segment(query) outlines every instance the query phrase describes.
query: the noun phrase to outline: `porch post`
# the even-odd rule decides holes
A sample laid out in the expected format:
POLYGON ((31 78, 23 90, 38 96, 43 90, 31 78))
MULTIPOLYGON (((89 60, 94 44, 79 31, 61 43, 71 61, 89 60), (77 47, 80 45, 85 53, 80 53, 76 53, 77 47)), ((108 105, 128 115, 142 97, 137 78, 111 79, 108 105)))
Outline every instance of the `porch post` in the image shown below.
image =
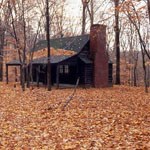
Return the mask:
POLYGON ((40 66, 38 66, 37 69, 36 77, 37 79, 37 87, 39 87, 39 76, 40 70, 40 66))
POLYGON ((59 64, 57 65, 56 74, 56 84, 58 90, 59 87, 59 64))
POLYGON ((8 84, 9 81, 8 76, 8 65, 6 63, 6 83, 8 84))
POLYGON ((22 63, 20 66, 20 85, 22 85, 22 63))

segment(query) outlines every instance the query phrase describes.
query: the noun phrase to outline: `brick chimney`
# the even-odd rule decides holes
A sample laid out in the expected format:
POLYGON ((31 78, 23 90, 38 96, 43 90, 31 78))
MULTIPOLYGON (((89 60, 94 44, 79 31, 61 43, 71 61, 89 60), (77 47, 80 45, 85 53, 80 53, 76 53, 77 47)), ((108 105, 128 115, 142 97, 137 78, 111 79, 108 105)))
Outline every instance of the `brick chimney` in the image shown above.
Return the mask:
POLYGON ((93 81, 94 87, 99 88, 103 87, 107 87, 109 86, 108 81, 108 56, 106 52, 106 27, 107 26, 103 25, 96 24, 91 26, 90 41, 90 51, 91 59, 93 60, 94 64, 94 68, 93 81))

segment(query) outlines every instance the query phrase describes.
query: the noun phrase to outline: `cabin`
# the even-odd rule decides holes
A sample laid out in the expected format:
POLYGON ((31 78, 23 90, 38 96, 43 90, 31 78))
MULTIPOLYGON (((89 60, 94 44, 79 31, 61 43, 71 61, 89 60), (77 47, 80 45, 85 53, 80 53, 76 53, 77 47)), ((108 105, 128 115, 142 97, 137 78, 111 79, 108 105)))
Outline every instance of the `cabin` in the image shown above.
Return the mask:
MULTIPOLYGON (((86 87, 94 87, 98 88, 103 87, 107 87, 112 86, 112 69, 113 71, 112 63, 109 59, 108 52, 107 54, 106 47, 106 26, 97 24, 91 27, 91 30, 89 35, 85 35, 70 37, 64 37, 56 39, 51 39, 50 43, 52 48, 59 49, 70 50, 76 52, 72 55, 53 55, 50 57, 51 69, 51 81, 52 85, 67 84, 73 85, 76 84, 78 78, 79 80, 79 85, 86 87)), ((41 82, 44 84, 48 83, 47 82, 47 57, 45 56, 46 57, 42 57, 34 59, 33 60, 29 66, 33 65, 32 66, 32 78, 34 82, 41 82)), ((37 52, 41 50, 42 49, 47 47, 47 43, 46 39, 41 41, 40 40, 32 50, 33 52, 37 52)), ((8 77, 8 67, 13 65, 14 66, 20 65, 19 61, 13 61, 6 64, 7 79, 8 77)))

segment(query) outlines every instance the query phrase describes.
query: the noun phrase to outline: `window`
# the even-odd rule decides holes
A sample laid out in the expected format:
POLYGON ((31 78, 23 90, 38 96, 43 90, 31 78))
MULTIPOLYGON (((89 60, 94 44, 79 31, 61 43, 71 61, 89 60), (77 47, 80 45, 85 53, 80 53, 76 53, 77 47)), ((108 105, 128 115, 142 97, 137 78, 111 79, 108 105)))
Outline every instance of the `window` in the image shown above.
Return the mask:
POLYGON ((67 65, 62 66, 64 65, 60 65, 59 68, 59 73, 64 74, 62 73, 67 74, 69 73, 69 66, 67 65))
POLYGON ((66 65, 64 67, 64 73, 67 74, 69 73, 69 67, 70 66, 66 65))
POLYGON ((59 73, 61 73, 62 75, 63 71, 63 66, 61 64, 59 67, 59 73))

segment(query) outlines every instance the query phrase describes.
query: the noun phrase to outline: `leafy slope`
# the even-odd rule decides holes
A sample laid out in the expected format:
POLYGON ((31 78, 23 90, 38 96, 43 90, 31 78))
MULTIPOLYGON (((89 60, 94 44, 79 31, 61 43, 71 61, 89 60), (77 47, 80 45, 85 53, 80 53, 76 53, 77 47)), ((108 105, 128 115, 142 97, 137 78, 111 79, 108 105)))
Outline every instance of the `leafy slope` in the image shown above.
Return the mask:
POLYGON ((137 88, 123 87, 116 86, 112 88, 100 89, 77 89, 77 92, 74 98, 63 112, 61 109, 64 103, 72 92, 73 89, 63 89, 57 90, 53 89, 52 92, 47 92, 45 88, 27 90, 23 93, 19 87, 14 89, 12 85, 7 85, 0 83, 0 150, 13 149, 25 149, 23 150, 35 149, 66 150, 87 150, 110 149, 150 149, 150 94, 145 94, 143 88, 137 88))

